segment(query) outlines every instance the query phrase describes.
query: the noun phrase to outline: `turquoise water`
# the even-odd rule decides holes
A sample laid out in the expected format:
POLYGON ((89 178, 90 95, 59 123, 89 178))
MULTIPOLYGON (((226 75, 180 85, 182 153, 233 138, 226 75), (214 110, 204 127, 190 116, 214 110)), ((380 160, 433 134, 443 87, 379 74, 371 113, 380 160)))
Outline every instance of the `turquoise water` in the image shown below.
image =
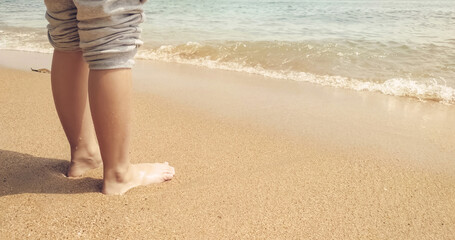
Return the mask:
MULTIPOLYGON (((145 44, 139 51, 138 58, 198 65, 206 67, 245 72, 294 81, 303 81, 361 91, 375 91, 398 96, 406 96, 451 104, 455 103, 455 0, 415 1, 376 1, 368 0, 346 1, 307 1, 225 0, 177 1, 149 0, 145 5, 147 20, 142 26, 144 30, 143 37, 145 44)), ((51 52, 46 37, 43 2, 36 0, 1 0, 0 5, 0 49, 14 49, 30 51, 51 52)))

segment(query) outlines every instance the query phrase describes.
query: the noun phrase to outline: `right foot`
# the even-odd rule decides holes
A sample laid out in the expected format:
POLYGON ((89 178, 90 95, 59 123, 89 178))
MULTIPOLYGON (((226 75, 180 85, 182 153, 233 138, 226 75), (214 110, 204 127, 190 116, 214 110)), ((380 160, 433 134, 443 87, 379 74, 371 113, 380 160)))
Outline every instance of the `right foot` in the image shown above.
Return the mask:
POLYGON ((109 195, 121 195, 123 194, 132 188, 139 186, 144 186, 155 183, 159 183, 173 179, 175 172, 174 168, 170 166, 167 162, 164 163, 150 163, 138 164, 130 165, 128 170, 124 173, 105 173, 104 183, 102 193, 109 195))

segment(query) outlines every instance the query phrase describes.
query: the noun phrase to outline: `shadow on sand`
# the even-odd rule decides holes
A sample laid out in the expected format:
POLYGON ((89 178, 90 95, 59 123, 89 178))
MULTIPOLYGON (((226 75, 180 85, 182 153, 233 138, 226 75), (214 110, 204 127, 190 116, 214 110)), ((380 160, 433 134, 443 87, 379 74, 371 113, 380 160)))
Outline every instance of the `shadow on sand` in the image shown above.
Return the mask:
POLYGON ((71 179, 66 177, 65 174, 69 165, 69 161, 57 159, 43 158, 11 151, 0 150, 0 197, 10 195, 25 193, 41 193, 68 194, 94 192, 100 192, 103 180, 99 179, 87 178, 71 179))

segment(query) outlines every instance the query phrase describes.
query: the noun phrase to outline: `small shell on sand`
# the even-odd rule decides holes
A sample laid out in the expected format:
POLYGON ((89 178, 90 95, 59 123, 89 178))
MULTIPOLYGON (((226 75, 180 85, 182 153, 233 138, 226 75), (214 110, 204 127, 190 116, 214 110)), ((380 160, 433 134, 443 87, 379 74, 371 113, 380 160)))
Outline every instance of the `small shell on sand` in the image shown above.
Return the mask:
POLYGON ((51 71, 45 68, 37 69, 35 69, 31 68, 31 71, 42 73, 51 73, 51 71))

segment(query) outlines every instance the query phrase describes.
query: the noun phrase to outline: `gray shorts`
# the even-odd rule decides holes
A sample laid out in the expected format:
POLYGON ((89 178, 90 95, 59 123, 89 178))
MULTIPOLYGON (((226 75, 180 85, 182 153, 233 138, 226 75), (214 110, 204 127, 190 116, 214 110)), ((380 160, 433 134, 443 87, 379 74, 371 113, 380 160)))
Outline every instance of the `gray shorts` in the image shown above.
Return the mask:
POLYGON ((84 58, 89 65, 90 69, 104 69, 131 68, 134 63, 133 59, 137 51, 137 47, 141 46, 143 43, 140 39, 141 29, 138 25, 143 22, 145 18, 143 11, 143 0, 44 0, 47 8, 46 17, 49 23, 47 27, 49 41, 56 50, 63 51, 82 51, 84 58))

